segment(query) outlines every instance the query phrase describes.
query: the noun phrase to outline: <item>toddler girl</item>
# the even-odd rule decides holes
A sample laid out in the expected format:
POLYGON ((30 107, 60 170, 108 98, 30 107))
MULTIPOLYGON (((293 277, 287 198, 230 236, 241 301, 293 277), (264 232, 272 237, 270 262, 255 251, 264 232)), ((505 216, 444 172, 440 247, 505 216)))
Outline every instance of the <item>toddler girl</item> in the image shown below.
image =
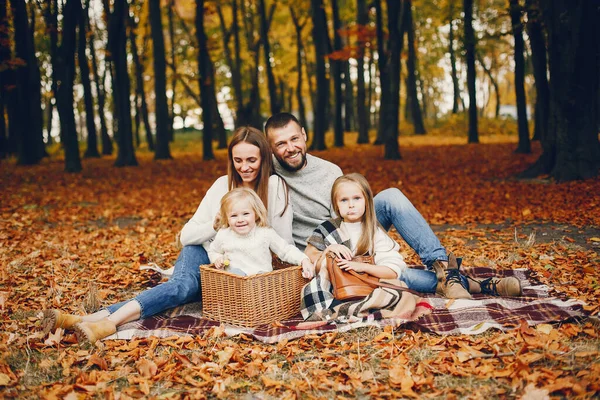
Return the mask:
MULTIPOLYGON (((398 252, 399 245, 391 239, 377 221, 373 201, 373 194, 367 180, 357 172, 338 177, 332 187, 331 198, 333 209, 339 217, 326 221, 317 227, 309 239, 305 252, 315 263, 317 268, 323 267, 326 261, 324 256, 330 251, 337 256, 338 265, 343 269, 364 272, 379 278, 399 279, 405 282, 409 288, 421 292, 430 292, 435 293, 438 285, 438 276, 432 271, 407 268, 402 255, 398 252), (374 265, 351 261, 354 255, 374 255, 374 265)), ((521 287, 518 279, 511 277, 501 279, 494 277, 479 281, 460 274, 462 285, 471 293, 481 293, 493 295, 516 296, 521 295, 521 287)), ((456 264, 456 260, 452 255, 449 262, 456 264)))
POLYGON ((271 251, 283 261, 296 265, 302 265, 303 269, 302 275, 306 278, 312 278, 314 274, 314 267, 309 258, 294 246, 288 243, 277 234, 267 223, 267 212, 261 200, 253 190, 246 188, 235 188, 227 193, 222 199, 219 214, 219 220, 220 228, 210 246, 208 252, 209 258, 216 268, 221 269, 226 267, 229 272, 244 276, 273 271, 271 251))

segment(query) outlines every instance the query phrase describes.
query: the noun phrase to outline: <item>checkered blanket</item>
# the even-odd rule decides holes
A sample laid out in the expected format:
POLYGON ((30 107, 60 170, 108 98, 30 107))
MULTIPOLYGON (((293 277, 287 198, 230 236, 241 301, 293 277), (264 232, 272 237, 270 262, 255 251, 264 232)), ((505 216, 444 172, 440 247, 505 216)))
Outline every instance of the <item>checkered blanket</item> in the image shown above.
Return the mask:
MULTIPOLYGON (((477 334, 492 328, 503 330, 514 329, 524 320, 530 325, 563 321, 588 316, 581 301, 549 295, 550 288, 543 285, 532 277, 529 270, 508 270, 498 271, 493 268, 462 268, 471 276, 477 278, 486 278, 492 276, 515 276, 522 281, 523 297, 507 298, 476 295, 470 300, 450 300, 433 295, 424 295, 425 301, 417 302, 410 318, 395 317, 387 318, 379 311, 341 323, 329 321, 304 321, 300 315, 289 320, 253 328, 242 328, 224 324, 224 330, 227 335, 245 334, 265 343, 272 343, 296 338, 306 335, 334 331, 343 332, 366 326, 399 326, 410 329, 428 331, 443 335, 456 334, 477 334)), ((203 318, 200 303, 192 303, 150 318, 122 325, 116 333, 106 339, 130 339, 134 337, 167 337, 177 335, 201 335, 211 328, 219 326, 220 323, 203 318)))

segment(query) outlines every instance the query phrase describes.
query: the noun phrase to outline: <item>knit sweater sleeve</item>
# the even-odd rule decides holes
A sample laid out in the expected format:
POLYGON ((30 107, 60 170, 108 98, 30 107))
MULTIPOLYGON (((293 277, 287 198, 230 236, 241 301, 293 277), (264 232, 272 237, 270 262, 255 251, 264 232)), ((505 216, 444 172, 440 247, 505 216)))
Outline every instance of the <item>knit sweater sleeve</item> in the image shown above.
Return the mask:
POLYGON ((407 267, 402 255, 399 252, 400 246, 380 228, 378 228, 375 235, 374 242, 374 261, 376 265, 386 266, 396 272, 398 279, 401 277, 402 273, 407 267))
POLYGON ((269 246, 270 250, 278 256, 281 260, 289 263, 295 265, 299 265, 305 258, 309 257, 303 253, 297 248, 295 246, 288 243, 282 238, 271 228, 266 228, 269 230, 265 233, 269 242, 269 246))
POLYGON ((288 243, 293 244, 292 230, 293 212, 292 205, 290 199, 289 193, 282 178, 277 175, 273 175, 269 178, 268 209, 269 225, 288 243))
POLYGON ((190 220, 186 223, 181 232, 180 240, 183 246, 190 245, 199 245, 213 238, 216 232, 213 228, 214 219, 219 209, 221 198, 228 192, 227 176, 222 176, 216 180, 206 193, 195 213, 190 220))
POLYGON ((211 243, 207 250, 207 252, 210 262, 214 263, 217 258, 223 256, 223 244, 226 237, 227 229, 220 229, 217 233, 214 239, 211 243))

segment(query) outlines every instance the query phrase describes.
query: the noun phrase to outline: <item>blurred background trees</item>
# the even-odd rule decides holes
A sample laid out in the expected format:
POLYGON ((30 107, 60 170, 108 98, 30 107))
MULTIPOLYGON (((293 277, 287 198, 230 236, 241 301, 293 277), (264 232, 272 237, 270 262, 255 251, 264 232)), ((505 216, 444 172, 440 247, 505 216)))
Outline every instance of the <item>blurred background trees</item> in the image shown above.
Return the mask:
POLYGON ((426 134, 429 129, 458 118, 465 121, 461 134, 469 144, 479 142, 479 121, 512 117, 517 122, 518 153, 531 152, 530 140, 541 140, 542 156, 523 176, 550 175, 562 181, 597 176, 600 159, 598 136, 600 55, 598 2, 582 0, 492 0, 485 3, 471 0, 147 0, 10 0, 0 4, 0 158, 13 157, 19 165, 38 164, 47 154, 47 146, 59 146, 64 150, 65 170, 73 173, 82 170, 81 157, 109 156, 116 145, 115 166, 136 165, 136 152, 153 151, 155 159, 171 159, 170 143, 193 130, 202 136, 204 160, 213 159, 213 147, 225 148, 228 132, 241 125, 260 127, 273 112, 290 111, 296 115, 309 133, 312 149, 324 149, 328 144, 325 133, 332 132, 334 146, 343 147, 350 131, 358 143, 382 144, 384 158, 401 159, 401 134, 426 134))

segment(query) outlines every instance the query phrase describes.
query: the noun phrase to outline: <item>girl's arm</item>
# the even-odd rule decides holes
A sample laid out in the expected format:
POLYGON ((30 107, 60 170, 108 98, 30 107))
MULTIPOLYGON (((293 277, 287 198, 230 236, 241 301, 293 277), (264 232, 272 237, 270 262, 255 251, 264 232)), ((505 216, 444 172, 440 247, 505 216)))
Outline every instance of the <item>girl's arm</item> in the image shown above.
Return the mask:
POLYGON ((216 268, 222 269, 224 265, 224 252, 223 247, 225 232, 225 230, 219 230, 214 239, 211 243, 207 250, 207 254, 211 263, 213 263, 216 268))
POLYGON ((293 214, 292 205, 289 199, 289 193, 286 189, 284 181, 277 175, 273 175, 269 178, 268 209, 269 224, 277 233, 282 238, 289 244, 294 244, 292 236, 292 228, 293 214))
POLYGON ((302 265, 303 269, 302 273, 303 277, 309 279, 313 277, 315 273, 314 265, 306 254, 303 253, 293 245, 289 244, 282 238, 271 228, 267 228, 267 238, 268 236, 270 250, 274 252, 281 260, 296 265, 302 265))
POLYGON ((194 215, 185 225, 181 232, 180 239, 182 246, 191 245, 199 245, 213 238, 216 232, 213 228, 214 219, 219 207, 221 199, 227 191, 227 176, 223 176, 216 180, 206 193, 194 215))
POLYGON ((338 264, 342 270, 353 270, 357 272, 362 272, 367 273, 378 278, 389 279, 397 279, 399 276, 393 269, 387 266, 383 265, 375 265, 347 260, 338 258, 337 260, 338 264))

